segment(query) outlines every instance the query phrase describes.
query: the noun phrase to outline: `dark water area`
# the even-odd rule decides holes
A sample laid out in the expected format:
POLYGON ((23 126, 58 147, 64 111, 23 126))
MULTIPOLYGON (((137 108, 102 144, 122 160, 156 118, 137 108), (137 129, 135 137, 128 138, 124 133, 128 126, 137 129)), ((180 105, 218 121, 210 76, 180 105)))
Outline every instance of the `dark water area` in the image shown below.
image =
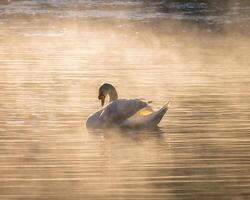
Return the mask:
POLYGON ((6 0, 0 2, 0 199, 14 200, 43 199, 59 200, 64 199, 74 200, 81 199, 144 199, 221 199, 244 200, 250 198, 250 106, 250 61, 249 57, 250 47, 249 29, 250 15, 250 2, 245 0, 225 1, 184 1, 178 0, 147 1, 139 0, 135 1, 43 0, 17 1, 6 0), (100 103, 97 98, 98 88, 102 82, 110 82, 115 85, 120 98, 142 98, 152 102, 153 108, 157 109, 167 101, 171 101, 170 107, 158 130, 123 131, 119 130, 104 130, 88 131, 85 127, 87 116, 101 108, 100 103))
POLYGON ((248 26, 250 18, 249 10, 250 8, 249 1, 245 0, 233 0, 235 1, 225 0, 218 1, 216 0, 194 0, 190 1, 184 0, 163 0, 149 1, 145 0, 125 1, 120 0, 116 1, 109 0, 107 1, 101 1, 73 0, 70 2, 63 0, 33 0, 29 1, 17 0, 6 0, 1 2, 0 14, 2 17, 16 15, 32 15, 33 17, 41 15, 48 15, 59 18, 69 17, 86 18, 98 18, 102 20, 112 18, 130 20, 138 20, 143 23, 152 20, 165 20, 167 19, 180 21, 198 23, 203 23, 207 25, 215 24, 220 25, 237 23, 235 24, 248 26))

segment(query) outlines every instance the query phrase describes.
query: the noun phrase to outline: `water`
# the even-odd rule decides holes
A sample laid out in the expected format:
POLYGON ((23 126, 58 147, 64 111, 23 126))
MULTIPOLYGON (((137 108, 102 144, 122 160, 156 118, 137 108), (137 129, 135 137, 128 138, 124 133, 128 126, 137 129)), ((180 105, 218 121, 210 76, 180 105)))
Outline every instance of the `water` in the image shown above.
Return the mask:
POLYGON ((0 6, 0 74, 0 199, 71 199, 241 199, 250 199, 250 142, 249 129, 250 112, 249 105, 250 100, 249 19, 250 4, 246 1, 227 1, 220 3, 216 1, 82 1, 71 1, 55 0, 51 1, 1 1, 0 6), (101 107, 97 97, 97 91, 100 84, 107 81, 117 86, 119 97, 130 98, 142 98, 153 101, 154 108, 158 108, 167 101, 171 101, 170 109, 160 124, 159 130, 151 131, 131 131, 123 132, 115 130, 88 132, 85 127, 85 121, 88 115, 101 107))

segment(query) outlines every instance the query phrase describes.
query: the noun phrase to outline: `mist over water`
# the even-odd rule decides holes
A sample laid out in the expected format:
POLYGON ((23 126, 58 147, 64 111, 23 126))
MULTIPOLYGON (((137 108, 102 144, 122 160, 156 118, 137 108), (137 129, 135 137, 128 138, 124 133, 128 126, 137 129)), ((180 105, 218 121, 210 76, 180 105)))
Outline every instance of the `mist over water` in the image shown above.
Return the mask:
POLYGON ((249 132, 250 110, 249 106, 250 98, 249 60, 250 44, 249 33, 250 5, 248 1, 131 1, 82 1, 46 0, 16 1, 0 1, 0 199, 127 199, 248 199, 250 195, 250 139, 249 132), (97 98, 98 87, 104 82, 115 84, 120 98, 142 98, 153 101, 153 107, 157 109, 167 101, 171 101, 170 109, 160 124, 159 130, 149 131, 137 131, 101 130, 92 132, 86 131, 85 124, 88 115, 100 109, 100 103, 97 98))

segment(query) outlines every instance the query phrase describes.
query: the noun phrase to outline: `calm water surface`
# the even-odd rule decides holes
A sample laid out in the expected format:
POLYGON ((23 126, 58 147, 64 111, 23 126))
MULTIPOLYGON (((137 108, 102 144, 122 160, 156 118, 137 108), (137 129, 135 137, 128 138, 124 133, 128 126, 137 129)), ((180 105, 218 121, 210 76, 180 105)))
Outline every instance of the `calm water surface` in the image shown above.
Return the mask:
POLYGON ((43 199, 70 199, 115 199, 234 199, 241 200, 250 198, 250 78, 250 41, 249 37, 250 5, 248 1, 170 1, 71 1, 56 0, 50 1, 21 1, 1 1, 0 8, 0 199, 14 200, 43 199), (142 98, 153 101, 155 109, 170 100, 171 106, 159 129, 154 131, 131 131, 123 132, 115 130, 88 132, 85 127, 85 122, 88 115, 101 107, 97 97, 97 90, 100 84, 107 81, 114 84, 117 88, 120 98, 142 98))

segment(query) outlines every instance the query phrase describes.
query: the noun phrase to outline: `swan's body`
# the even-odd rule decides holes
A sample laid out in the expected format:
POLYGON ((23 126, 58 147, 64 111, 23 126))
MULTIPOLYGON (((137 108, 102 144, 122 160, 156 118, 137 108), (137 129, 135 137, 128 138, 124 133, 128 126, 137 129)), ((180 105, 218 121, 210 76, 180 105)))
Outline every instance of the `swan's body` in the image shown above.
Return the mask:
POLYGON ((141 100, 137 99, 118 99, 117 93, 115 89, 112 85, 105 83, 100 87, 99 92, 99 96, 98 98, 102 100, 102 106, 104 103, 105 98, 108 94, 110 99, 109 104, 104 107, 100 110, 94 113, 88 117, 86 124, 87 128, 104 128, 117 126, 118 127, 137 128, 141 128, 156 127, 168 109, 167 104, 157 111, 153 111, 151 107, 145 102, 141 100))

